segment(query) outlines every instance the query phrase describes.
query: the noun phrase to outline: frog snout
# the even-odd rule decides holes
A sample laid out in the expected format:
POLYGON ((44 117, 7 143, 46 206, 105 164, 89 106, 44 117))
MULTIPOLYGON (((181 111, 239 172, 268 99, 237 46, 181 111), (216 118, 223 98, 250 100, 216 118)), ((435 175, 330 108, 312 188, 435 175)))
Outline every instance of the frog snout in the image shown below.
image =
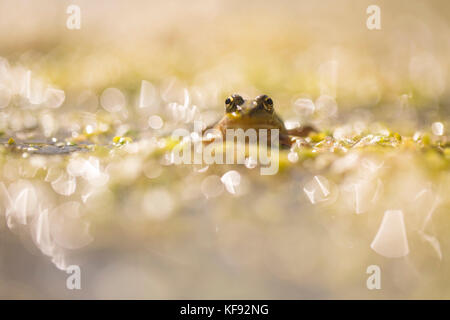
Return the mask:
POLYGON ((255 108, 256 104, 256 102, 252 100, 251 101, 247 101, 243 104, 239 106, 238 107, 243 114, 250 114, 253 109, 255 108))

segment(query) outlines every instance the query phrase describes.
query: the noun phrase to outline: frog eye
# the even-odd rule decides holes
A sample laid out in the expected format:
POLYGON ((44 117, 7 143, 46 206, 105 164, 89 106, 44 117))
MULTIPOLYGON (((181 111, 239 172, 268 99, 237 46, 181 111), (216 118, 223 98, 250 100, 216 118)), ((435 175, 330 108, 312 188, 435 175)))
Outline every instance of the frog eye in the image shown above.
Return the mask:
POLYGON ((270 97, 266 97, 264 101, 264 107, 265 107, 267 111, 273 111, 273 101, 270 97))
POLYGON ((226 112, 231 113, 236 111, 236 106, 235 99, 231 96, 225 100, 226 110, 226 112))

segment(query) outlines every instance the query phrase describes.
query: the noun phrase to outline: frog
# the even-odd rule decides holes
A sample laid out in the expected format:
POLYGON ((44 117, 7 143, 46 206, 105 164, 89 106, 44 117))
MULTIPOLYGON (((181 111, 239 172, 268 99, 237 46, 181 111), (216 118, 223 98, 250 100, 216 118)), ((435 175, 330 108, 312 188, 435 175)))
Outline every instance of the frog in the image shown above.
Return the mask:
POLYGON ((223 117, 207 129, 214 129, 221 133, 223 137, 226 137, 226 129, 243 129, 244 131, 248 129, 255 129, 258 134, 260 129, 268 129, 268 141, 270 141, 270 129, 279 129, 279 145, 283 148, 289 148, 300 138, 306 137, 312 132, 318 132, 313 126, 307 125, 291 129, 287 129, 284 122, 275 110, 273 99, 265 94, 259 95, 253 99, 245 99, 240 95, 235 93, 227 97, 225 101, 225 113, 223 117))

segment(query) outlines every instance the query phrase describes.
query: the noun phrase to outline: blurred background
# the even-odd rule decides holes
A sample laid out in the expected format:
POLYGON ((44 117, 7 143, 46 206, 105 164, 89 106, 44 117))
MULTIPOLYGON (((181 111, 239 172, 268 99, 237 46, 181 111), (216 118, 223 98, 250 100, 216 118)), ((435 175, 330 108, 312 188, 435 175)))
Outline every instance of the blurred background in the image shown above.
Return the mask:
POLYGON ((450 148, 448 136, 450 109, 449 53, 450 3, 444 0, 420 1, 341 0, 337 1, 158 1, 4 0, 0 1, 0 245, 0 298, 47 298, 244 299, 449 298, 449 269, 450 148), (280 152, 280 171, 275 176, 261 176, 255 159, 247 158, 245 165, 172 165, 170 139, 166 139, 175 128, 192 128, 194 120, 209 125, 223 116, 225 98, 234 92, 250 98, 263 93, 272 97, 277 111, 288 127, 311 123, 321 131, 280 152), (66 289, 69 265, 81 266, 81 290, 66 289), (381 268, 381 290, 369 290, 366 284, 370 264, 381 268), (369 5, 380 7, 381 30, 369 30, 366 25, 369 5), (72 17, 79 7, 80 28, 71 29, 72 17))

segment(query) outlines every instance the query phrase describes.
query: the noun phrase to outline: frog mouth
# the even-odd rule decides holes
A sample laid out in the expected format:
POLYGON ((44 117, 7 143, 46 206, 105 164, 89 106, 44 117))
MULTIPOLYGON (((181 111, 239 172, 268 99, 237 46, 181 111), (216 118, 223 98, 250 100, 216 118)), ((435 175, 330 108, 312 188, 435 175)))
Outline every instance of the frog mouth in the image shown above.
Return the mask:
POLYGON ((257 121, 260 119, 250 120, 249 118, 249 121, 238 122, 236 123, 230 124, 226 127, 229 129, 253 129, 257 130, 262 129, 279 129, 278 127, 266 121, 257 121))

